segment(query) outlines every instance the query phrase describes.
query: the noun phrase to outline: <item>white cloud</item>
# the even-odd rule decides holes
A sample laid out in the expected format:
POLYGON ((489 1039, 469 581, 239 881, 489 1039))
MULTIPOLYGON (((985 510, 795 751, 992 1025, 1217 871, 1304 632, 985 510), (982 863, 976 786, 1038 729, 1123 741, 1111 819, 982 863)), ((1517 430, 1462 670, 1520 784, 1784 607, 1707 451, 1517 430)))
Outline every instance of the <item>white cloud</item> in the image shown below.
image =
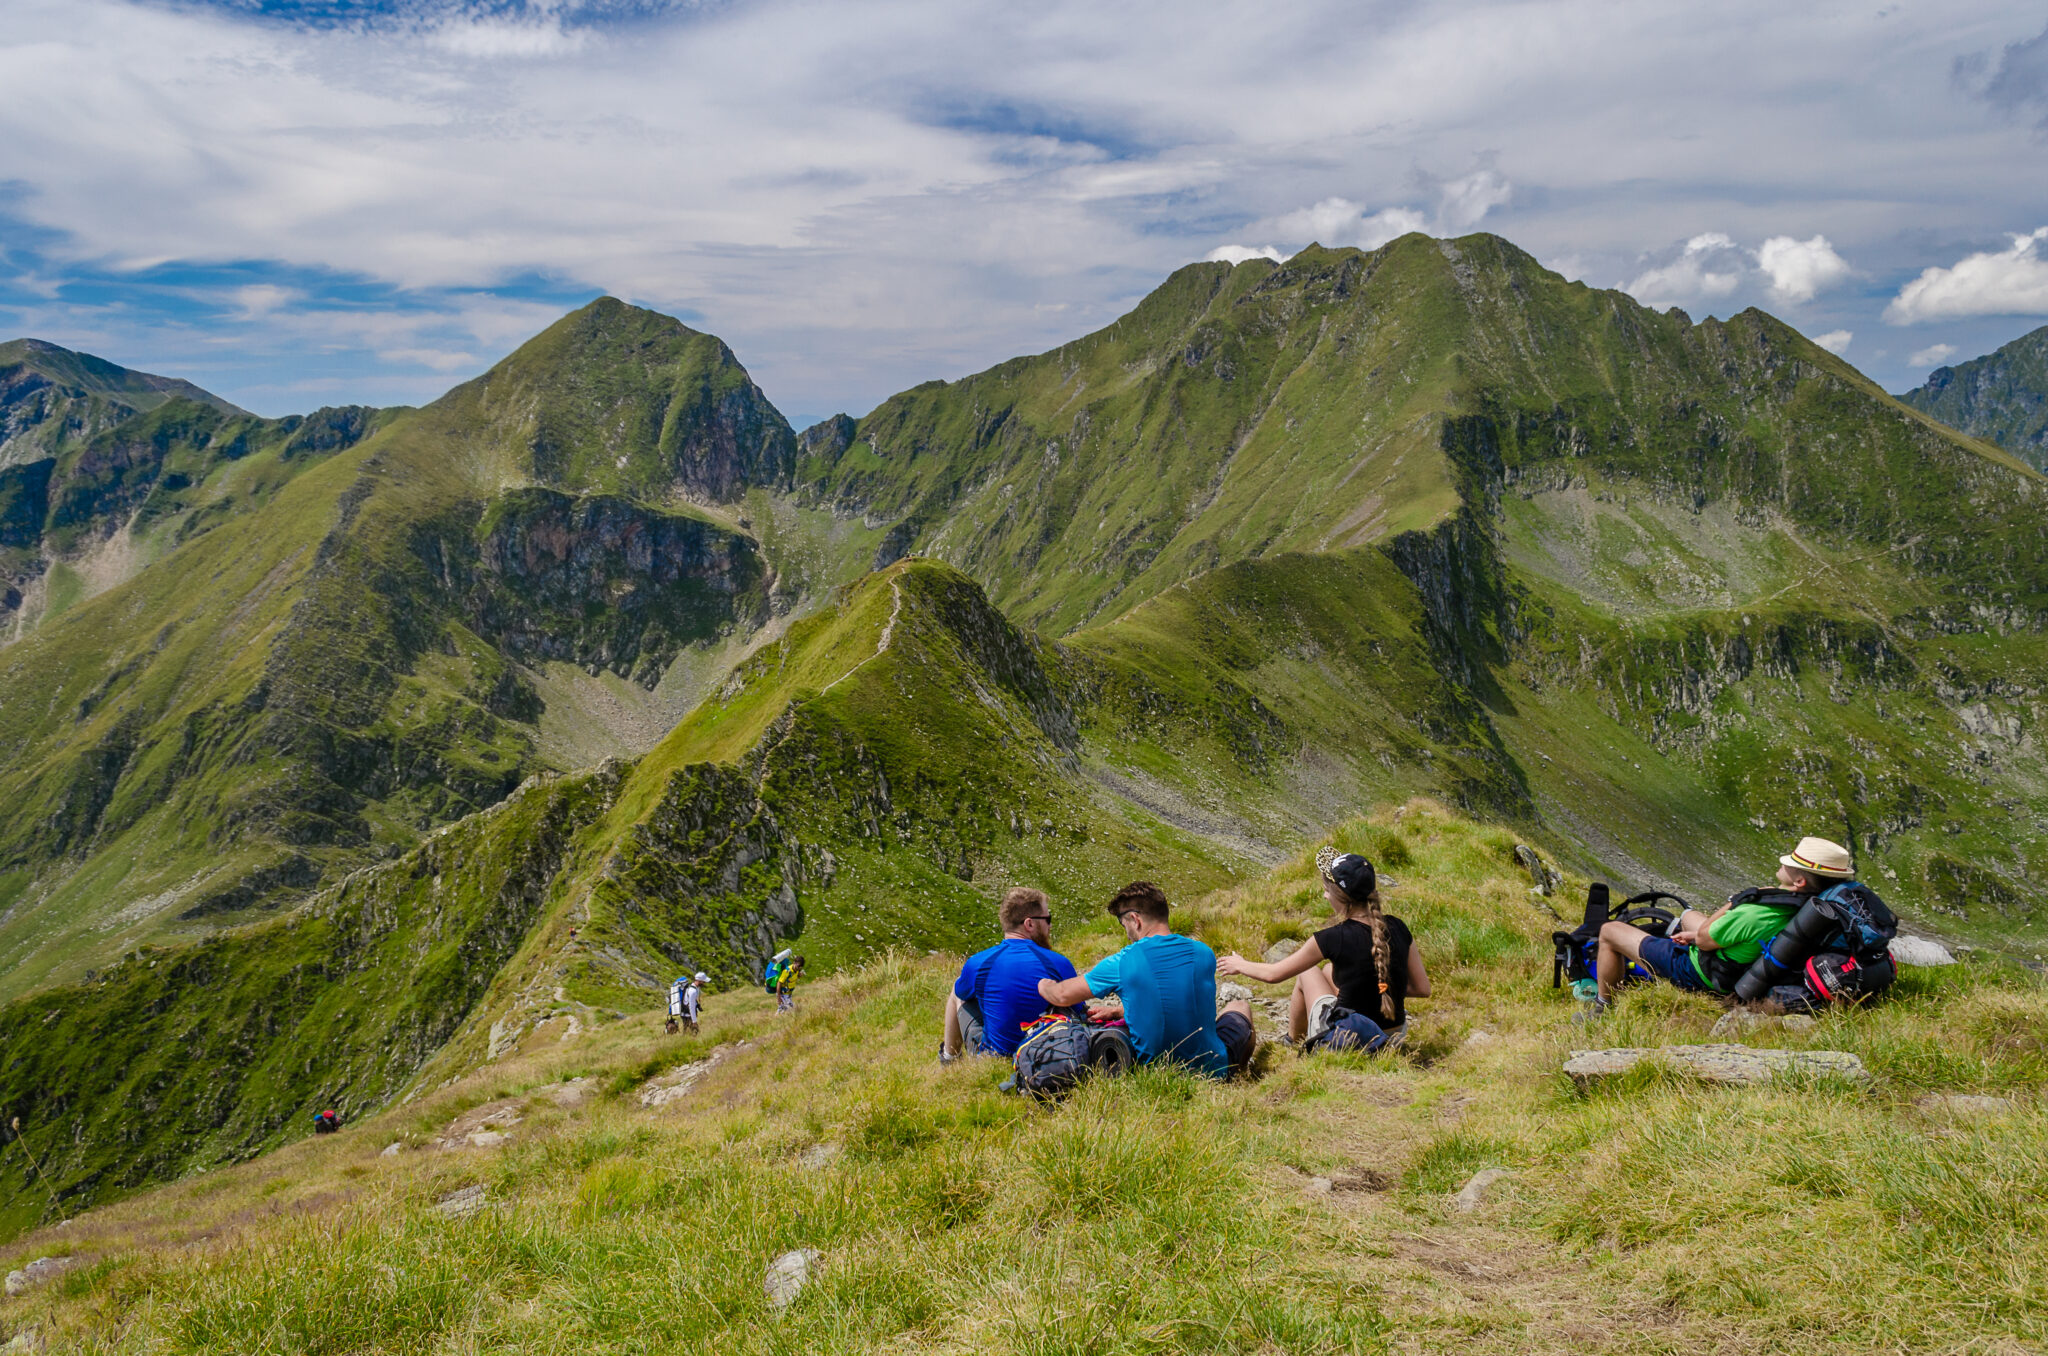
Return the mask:
POLYGON ((424 367, 436 372, 450 372, 476 369, 479 364, 477 357, 468 352, 423 348, 380 349, 377 356, 384 361, 396 364, 424 367))
POLYGON ((1506 204, 1512 196, 1512 185, 1495 170, 1487 168, 1444 183, 1439 190, 1437 221, 1440 228, 1450 234, 1461 234, 1472 229, 1493 209, 1506 204))
POLYGON ((1262 232, 1299 245, 1318 243, 1335 248, 1351 247, 1374 250, 1405 233, 1428 230, 1430 222, 1421 212, 1406 208, 1390 208, 1368 213, 1361 205, 1341 197, 1329 197, 1307 208, 1299 209, 1262 223, 1262 232))
POLYGON ((431 45, 458 56, 482 59, 555 57, 579 51, 588 42, 588 30, 566 30, 558 20, 519 22, 497 17, 464 17, 451 18, 429 29, 426 36, 431 45))
POLYGON ((1255 248, 1232 244, 1216 248, 1203 256, 1205 262, 1227 262, 1234 265, 1254 259, 1266 259, 1276 262, 1283 262, 1286 257, 1276 247, 1266 246, 1255 248))
MULTIPOLYGON (((802 409, 862 408, 891 391, 1054 343, 1111 318, 1175 266, 1225 243, 1280 252, 1308 242, 1377 245, 1408 229, 1450 234, 1494 222, 1541 259, 1571 257, 1589 282, 1631 277, 1671 302, 1764 293, 1765 276, 1746 252, 1640 255, 1709 221, 1751 248, 1795 223, 1867 272, 1910 276, 1929 263, 1912 242, 2040 221, 2031 128, 1998 122, 1950 87, 1951 58, 2023 37, 2010 0, 1854 8, 1743 0, 1685 13, 1609 0, 1444 0, 1434 5, 1298 0, 1246 23, 1233 0, 1045 0, 1029 6, 964 6, 944 0, 758 0, 632 5, 407 3, 429 17, 309 27, 246 15, 254 6, 88 0, 0 0, 0 237, 38 242, 21 269, 38 279, 156 261, 273 264, 281 281, 326 277, 431 295, 540 277, 566 290, 604 289, 673 311, 726 338, 777 398, 802 409), (1275 223, 1328 208, 1311 231, 1283 234, 1275 223)), ((491 353, 500 342, 450 332, 380 338, 334 331, 366 354, 403 349, 491 353)), ((315 332, 332 316, 316 295, 248 321, 315 332)), ((1844 310, 1827 321, 1861 330, 1880 306, 1844 310)))
POLYGON ((1837 329, 1811 337, 1813 342, 1823 349, 1839 356, 1845 353, 1853 338, 1853 333, 1846 329, 1837 329))
POLYGON ((2048 261, 2037 247, 2048 238, 2048 226, 2028 234, 2014 236, 2010 250, 1971 254, 1950 267, 1930 267, 1903 287, 1884 312, 1886 322, 1898 324, 1976 316, 2048 314, 2048 261))
POLYGON ((303 299, 305 294, 299 289, 269 284, 253 284, 235 288, 232 295, 236 318, 246 321, 263 318, 283 307, 303 299))
POLYGON ((1945 343, 1938 343, 1912 353, 1907 360, 1908 366, 1914 368, 1928 368, 1942 366, 1958 351, 1955 346, 1945 343))
POLYGON ((1777 302, 1802 303, 1810 300, 1820 291, 1848 278, 1853 270, 1834 249, 1826 237, 1818 234, 1803 242, 1790 236, 1775 236, 1765 240, 1756 253, 1757 265, 1768 278, 1771 295, 1777 302))
POLYGON ((1686 301, 1727 297, 1742 282, 1743 264, 1733 238, 1721 232, 1706 232, 1690 238, 1677 258, 1664 266, 1644 271, 1624 289, 1648 306, 1664 306, 1686 301))

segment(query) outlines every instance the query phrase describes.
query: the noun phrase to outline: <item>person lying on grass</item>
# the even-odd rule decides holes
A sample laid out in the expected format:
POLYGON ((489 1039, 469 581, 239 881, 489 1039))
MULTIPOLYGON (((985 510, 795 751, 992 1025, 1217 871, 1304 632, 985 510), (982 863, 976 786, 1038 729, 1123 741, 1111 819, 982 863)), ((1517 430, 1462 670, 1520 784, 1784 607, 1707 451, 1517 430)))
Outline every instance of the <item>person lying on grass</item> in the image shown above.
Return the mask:
POLYGON ((944 1005, 940 1064, 948 1064, 964 1051, 1011 1057, 1022 1038, 1023 1027, 1045 1013, 1047 1005, 1039 993, 1040 979, 1067 980, 1077 976, 1073 962, 1049 947, 1053 915, 1046 895, 1039 890, 1019 887, 1005 892, 997 915, 1003 938, 995 945, 967 958, 944 1005))
POLYGON ((1085 976, 1063 980, 1041 979, 1037 989, 1047 1005, 1064 1008, 1089 1000, 1118 998, 1138 1062, 1178 1061, 1212 1078, 1222 1079, 1249 1066, 1256 1044, 1248 1002, 1234 1001, 1219 1015, 1216 1010, 1215 954, 1200 941, 1170 931, 1168 898, 1157 885, 1139 880, 1120 889, 1106 907, 1122 926, 1130 944, 1097 963, 1085 976))
POLYGON ((1305 1054, 1322 1047, 1341 1014, 1355 1014, 1371 1024, 1358 1032, 1368 1045, 1375 1031, 1389 1037, 1382 1045, 1397 1045, 1405 1035, 1406 999, 1430 996, 1432 988, 1420 953, 1404 920, 1382 912, 1375 868, 1366 858, 1325 847, 1318 852, 1318 867, 1324 892, 1336 919, 1287 956, 1275 963, 1251 962, 1232 952, 1217 963, 1219 975, 1247 977, 1268 984, 1294 979, 1289 1016, 1290 1037, 1305 1054))
POLYGON ((1780 860, 1776 881, 1798 898, 1786 903, 1783 896, 1725 904, 1710 915, 1688 909, 1673 923, 1670 937, 1658 937, 1622 921, 1605 923, 1599 934, 1596 962, 1598 997, 1594 1012, 1603 1011, 1626 972, 1629 961, 1638 960, 1656 975, 1683 990, 1727 994, 1808 897, 1854 876, 1849 850, 1828 840, 1808 836, 1780 860))

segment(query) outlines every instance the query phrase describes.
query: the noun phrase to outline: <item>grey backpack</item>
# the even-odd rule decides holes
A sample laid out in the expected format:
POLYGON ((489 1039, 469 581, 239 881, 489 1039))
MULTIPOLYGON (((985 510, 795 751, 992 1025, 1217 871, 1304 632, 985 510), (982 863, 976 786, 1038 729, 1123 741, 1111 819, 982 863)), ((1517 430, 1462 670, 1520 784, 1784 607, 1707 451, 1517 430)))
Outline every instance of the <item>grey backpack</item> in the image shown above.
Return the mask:
POLYGON ((1044 1100, 1062 1096, 1090 1074, 1121 1074, 1135 1066, 1135 1054, 1125 1029, 1119 1026, 1100 1026, 1064 1017, 1055 1017, 1039 1024, 1016 1049, 1013 1088, 1044 1100))

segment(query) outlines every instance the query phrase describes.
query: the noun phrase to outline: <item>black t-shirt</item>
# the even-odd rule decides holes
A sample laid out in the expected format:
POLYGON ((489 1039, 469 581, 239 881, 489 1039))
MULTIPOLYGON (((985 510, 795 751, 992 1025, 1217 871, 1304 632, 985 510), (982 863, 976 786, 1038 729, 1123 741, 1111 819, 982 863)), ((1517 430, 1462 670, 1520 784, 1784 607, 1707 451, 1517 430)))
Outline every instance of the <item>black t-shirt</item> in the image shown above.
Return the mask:
MULTIPOLYGON (((1389 1024, 1381 1009, 1380 979, 1373 958, 1373 933, 1370 925, 1354 917, 1313 934, 1324 958, 1332 962, 1339 1004, 1384 1025, 1389 1024)), ((1405 1023, 1405 1000, 1408 978, 1408 957, 1413 938, 1406 924, 1395 916, 1383 915, 1391 972, 1386 981, 1394 1003, 1393 1026, 1405 1023)))

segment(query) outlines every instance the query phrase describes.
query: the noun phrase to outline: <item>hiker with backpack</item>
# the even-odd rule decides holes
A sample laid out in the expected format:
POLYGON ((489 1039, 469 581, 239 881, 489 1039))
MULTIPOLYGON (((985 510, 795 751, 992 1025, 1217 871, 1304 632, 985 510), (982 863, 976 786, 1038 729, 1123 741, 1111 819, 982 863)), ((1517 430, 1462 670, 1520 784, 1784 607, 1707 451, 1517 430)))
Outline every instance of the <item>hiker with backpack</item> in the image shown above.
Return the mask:
POLYGON ((1061 1009, 1092 1000, 1118 999, 1138 1063, 1178 1062, 1219 1081, 1249 1066, 1257 1043, 1247 1001, 1232 1001, 1220 1015, 1216 1010, 1216 957, 1207 945, 1170 929, 1168 896, 1156 885, 1141 881, 1126 885, 1113 896, 1106 909, 1121 925, 1130 944, 1099 962, 1085 975, 1065 980, 1039 979, 1037 990, 1048 1005, 1061 1009))
POLYGON ((708 974, 700 971, 694 974, 682 992, 682 1017, 692 1035, 698 1034, 703 990, 710 980, 708 974))
POLYGON ((1431 995, 1431 984, 1410 930, 1400 918, 1382 913, 1375 868, 1366 858, 1324 846, 1316 860, 1324 893, 1335 914, 1334 921, 1277 963, 1251 962, 1232 952, 1218 961, 1217 972, 1224 976, 1241 975, 1268 985, 1294 979, 1289 1015, 1290 1037, 1304 1055, 1324 1048, 1376 1050, 1400 1043, 1406 1033, 1406 999, 1431 995))
POLYGON ((997 911, 1002 940, 966 959, 945 1002, 939 1062, 948 1065, 965 1052, 1013 1057, 1025 1027, 1048 1010, 1039 990, 1039 980, 1071 980, 1078 974, 1072 962, 1049 946, 1053 914, 1044 892, 1019 886, 1005 892, 997 911))
POLYGON ((1626 922, 1610 921, 1600 928, 1596 960, 1597 998, 1592 1011, 1603 1012, 1633 960, 1681 990, 1732 995, 1739 981, 1810 898, 1854 877, 1849 850, 1829 840, 1808 836, 1781 859, 1776 879, 1781 889, 1752 889, 1738 894, 1710 915, 1687 909, 1670 926, 1669 936, 1658 936, 1626 922))
POLYGON ((795 986, 805 967, 805 958, 801 955, 792 955, 782 962, 775 980, 775 991, 777 999, 776 1014, 793 1013, 795 986))

